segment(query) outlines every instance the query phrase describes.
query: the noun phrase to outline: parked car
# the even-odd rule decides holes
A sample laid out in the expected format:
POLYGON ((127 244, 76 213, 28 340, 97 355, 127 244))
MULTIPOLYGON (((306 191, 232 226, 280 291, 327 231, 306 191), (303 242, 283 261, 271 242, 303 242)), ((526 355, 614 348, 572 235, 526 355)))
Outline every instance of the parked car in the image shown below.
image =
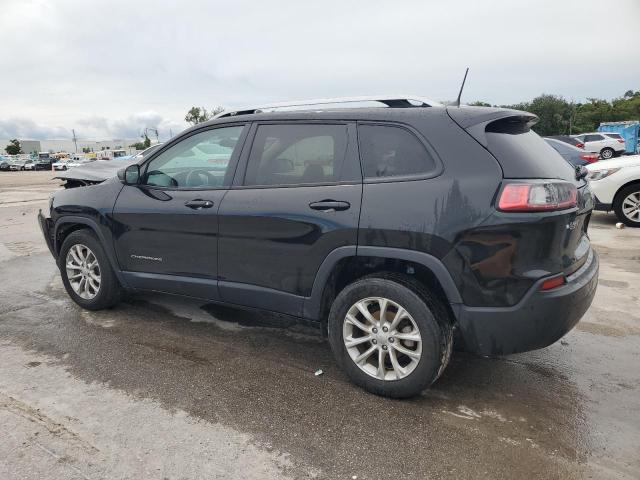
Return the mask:
POLYGON ((68 163, 72 160, 67 157, 59 159, 52 164, 54 170, 57 171, 64 171, 68 169, 68 163))
POLYGON ((8 171, 10 168, 10 161, 8 158, 1 155, 0 156, 0 171, 8 171))
POLYGON ((226 113, 186 131, 102 183, 57 191, 39 218, 44 237, 58 264, 66 291, 77 304, 93 311, 117 304, 123 290, 152 290, 302 317, 323 327, 338 363, 353 381, 373 393, 396 398, 415 395, 440 377, 450 358, 454 331, 461 348, 483 355, 502 355, 546 347, 574 327, 590 305, 597 286, 598 258, 590 243, 586 228, 593 206, 589 183, 530 128, 538 118, 529 113, 499 108, 445 107, 429 100, 389 97, 376 99, 389 107, 320 110, 316 100, 307 111, 269 111, 269 106, 226 113))
POLYGON ((597 153, 589 153, 580 148, 574 146, 554 138, 546 137, 544 140, 562 156, 563 158, 574 166, 583 166, 597 161, 599 157, 597 153))
POLYGON ((628 156, 617 159, 588 166, 589 178, 595 199, 595 209, 608 212, 614 211, 617 218, 626 225, 632 227, 640 227, 640 155, 628 156))
POLYGON ((95 157, 91 159, 83 158, 74 158, 66 162, 66 168, 69 169, 79 167, 96 161, 95 157))
POLYGON ((32 159, 29 159, 20 158, 13 160, 10 164, 9 169, 12 170, 16 171, 18 170, 23 171, 28 169, 32 169, 32 165, 36 162, 32 159))
POLYGON ((625 152, 625 141, 621 138, 613 138, 608 135, 617 135, 615 134, 607 134, 598 132, 575 135, 574 137, 584 144, 584 148, 588 151, 599 152, 601 158, 607 160, 612 158, 625 152))
POLYGON ((555 136, 550 136, 545 138, 550 138, 556 140, 566 143, 578 148, 583 149, 584 149, 584 143, 583 143, 578 139, 571 136, 565 135, 553 135, 555 136))

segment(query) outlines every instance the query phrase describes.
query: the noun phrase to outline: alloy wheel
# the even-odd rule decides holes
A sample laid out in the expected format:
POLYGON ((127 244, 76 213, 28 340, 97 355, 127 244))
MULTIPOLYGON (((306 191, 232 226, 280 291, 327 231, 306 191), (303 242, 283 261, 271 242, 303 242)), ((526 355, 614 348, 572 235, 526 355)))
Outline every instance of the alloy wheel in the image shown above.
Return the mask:
POLYGON ((389 381, 399 380, 411 374, 418 364, 422 354, 422 340, 420 332, 415 321, 405 308, 390 299, 379 297, 371 297, 357 301, 348 311, 343 322, 343 341, 349 356, 360 369, 369 375, 380 380, 389 381))
POLYGON ((66 270, 67 278, 74 292, 83 299, 89 300, 95 298, 99 291, 101 282, 101 275, 99 263, 95 255, 87 246, 80 244, 75 244, 69 250, 66 257, 66 270))
POLYGON ((640 222, 640 191, 629 194, 623 201, 622 204, 622 210, 624 215, 630 220, 634 222, 640 222))

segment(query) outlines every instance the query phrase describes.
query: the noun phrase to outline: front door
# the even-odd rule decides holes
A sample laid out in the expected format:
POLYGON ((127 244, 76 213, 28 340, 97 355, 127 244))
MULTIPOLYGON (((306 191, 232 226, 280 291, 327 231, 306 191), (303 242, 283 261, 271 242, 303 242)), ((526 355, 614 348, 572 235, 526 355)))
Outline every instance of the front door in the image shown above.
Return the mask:
POLYGON ((315 276, 322 262, 331 251, 342 246, 356 246, 362 187, 361 171, 357 155, 355 126, 347 123, 262 123, 252 128, 253 143, 250 153, 243 155, 233 187, 224 198, 219 212, 220 224, 219 259, 219 291, 223 301, 297 315, 301 314, 304 298, 310 295, 315 276))
POLYGON ((173 142, 148 160, 141 168, 141 183, 123 187, 114 207, 115 234, 114 239, 118 262, 128 284, 135 288, 150 289, 216 300, 218 296, 217 283, 218 264, 217 259, 218 213, 222 200, 232 179, 237 157, 244 137, 245 125, 232 125, 193 132, 173 142))

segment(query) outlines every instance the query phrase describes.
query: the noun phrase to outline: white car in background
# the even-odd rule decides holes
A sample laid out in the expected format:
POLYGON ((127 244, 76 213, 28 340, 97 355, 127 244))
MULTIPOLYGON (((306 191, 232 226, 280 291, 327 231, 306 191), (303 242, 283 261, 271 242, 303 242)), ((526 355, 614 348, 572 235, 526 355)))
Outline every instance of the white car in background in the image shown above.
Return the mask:
POLYGON ((607 160, 626 152, 625 141, 620 134, 607 132, 594 132, 572 136, 584 144, 584 150, 592 152, 599 152, 601 158, 607 160))
POLYGON ((634 155, 612 160, 590 164, 585 167, 589 172, 588 176, 595 201, 595 209, 608 212, 613 210, 620 221, 631 227, 640 227, 640 155, 634 155))
POLYGON ((57 171, 62 171, 67 170, 68 166, 68 164, 71 160, 68 158, 63 158, 58 160, 52 164, 54 170, 57 171))

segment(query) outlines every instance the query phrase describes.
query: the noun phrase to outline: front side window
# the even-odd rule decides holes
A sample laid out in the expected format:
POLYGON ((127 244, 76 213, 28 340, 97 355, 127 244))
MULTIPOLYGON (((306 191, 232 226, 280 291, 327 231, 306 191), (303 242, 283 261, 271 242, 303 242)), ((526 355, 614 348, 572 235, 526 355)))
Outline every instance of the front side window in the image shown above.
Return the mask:
POLYGON ((250 155, 244 184, 251 186, 285 185, 330 183, 339 181, 341 168, 344 162, 347 144, 347 125, 306 124, 275 124, 273 125, 260 125, 257 130, 250 155))
POLYGON ((369 179, 413 175, 428 174, 436 170, 436 164, 433 158, 414 134, 401 127, 382 125, 359 125, 358 134, 362 164, 365 178, 369 179))
POLYGON ((145 185, 173 188, 216 188, 224 186, 224 181, 231 158, 236 148, 244 126, 232 126, 213 129, 195 134, 177 143, 153 159, 147 166, 143 181, 145 185))

